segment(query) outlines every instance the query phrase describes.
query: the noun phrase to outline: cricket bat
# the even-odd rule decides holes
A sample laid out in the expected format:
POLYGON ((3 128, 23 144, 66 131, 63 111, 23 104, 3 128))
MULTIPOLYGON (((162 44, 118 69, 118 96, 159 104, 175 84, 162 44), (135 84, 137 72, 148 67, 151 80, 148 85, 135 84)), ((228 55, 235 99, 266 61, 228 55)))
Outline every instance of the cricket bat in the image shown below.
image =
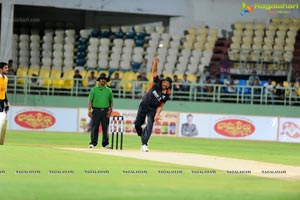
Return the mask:
POLYGON ((6 133, 7 125, 6 113, 5 112, 1 112, 0 115, 0 145, 4 145, 5 137, 6 133))

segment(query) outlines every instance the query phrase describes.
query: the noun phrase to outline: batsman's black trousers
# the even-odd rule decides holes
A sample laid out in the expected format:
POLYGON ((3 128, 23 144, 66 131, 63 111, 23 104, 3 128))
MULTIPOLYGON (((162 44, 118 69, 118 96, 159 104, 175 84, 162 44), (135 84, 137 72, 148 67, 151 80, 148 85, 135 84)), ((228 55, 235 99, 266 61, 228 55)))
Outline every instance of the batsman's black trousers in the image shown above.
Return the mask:
POLYGON ((108 108, 93 108, 92 114, 91 125, 91 140, 90 144, 94 145, 95 147, 98 143, 98 132, 100 124, 101 122, 102 128, 102 146, 104 147, 109 144, 109 140, 108 129, 109 125, 108 108))
POLYGON ((4 111, 5 103, 4 105, 5 101, 4 100, 0 100, 0 112, 4 112, 4 111))
POLYGON ((148 145, 148 142, 152 133, 152 131, 154 123, 154 119, 156 112, 156 108, 149 107, 147 104, 142 101, 141 102, 138 108, 137 115, 135 121, 135 127, 138 135, 141 136, 141 141, 142 145, 148 145), (142 126, 145 122, 146 116, 147 118, 147 123, 144 129, 143 130, 142 126))

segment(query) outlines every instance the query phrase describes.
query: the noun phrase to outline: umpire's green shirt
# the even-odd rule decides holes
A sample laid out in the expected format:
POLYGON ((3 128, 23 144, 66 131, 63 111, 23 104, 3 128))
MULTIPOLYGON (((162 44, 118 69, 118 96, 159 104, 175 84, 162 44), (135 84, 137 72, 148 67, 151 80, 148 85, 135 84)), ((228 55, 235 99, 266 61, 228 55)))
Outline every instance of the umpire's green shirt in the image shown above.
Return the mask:
POLYGON ((89 99, 92 103, 92 107, 101 108, 110 108, 110 106, 113 101, 113 97, 112 90, 108 87, 107 86, 101 87, 98 85, 96 85, 96 86, 92 88, 89 94, 89 99))

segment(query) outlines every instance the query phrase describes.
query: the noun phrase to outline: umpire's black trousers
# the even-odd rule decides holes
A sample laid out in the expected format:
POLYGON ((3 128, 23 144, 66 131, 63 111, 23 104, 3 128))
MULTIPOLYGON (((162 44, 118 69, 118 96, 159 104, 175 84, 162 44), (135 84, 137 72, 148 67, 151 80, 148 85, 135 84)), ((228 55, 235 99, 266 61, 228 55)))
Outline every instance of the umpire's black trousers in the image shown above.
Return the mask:
POLYGON ((90 144, 94 145, 95 147, 98 143, 98 132, 100 124, 101 122, 102 128, 102 146, 104 147, 108 145, 109 143, 108 129, 109 125, 108 108, 93 108, 92 114, 92 118, 91 125, 92 123, 91 132, 91 140, 90 144))

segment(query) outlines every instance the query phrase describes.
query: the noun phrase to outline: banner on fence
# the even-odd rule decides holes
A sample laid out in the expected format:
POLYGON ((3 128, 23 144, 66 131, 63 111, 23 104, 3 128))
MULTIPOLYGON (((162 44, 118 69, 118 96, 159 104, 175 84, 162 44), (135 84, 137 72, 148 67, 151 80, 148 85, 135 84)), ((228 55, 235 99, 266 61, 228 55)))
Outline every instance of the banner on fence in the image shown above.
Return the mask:
POLYGON ((13 106, 10 110, 8 116, 9 122, 8 129, 13 130, 25 130, 46 131, 69 132, 76 132, 78 124, 77 122, 78 116, 78 110, 75 108, 70 109, 66 108, 41 107, 31 107, 13 106))
POLYGON ((280 118, 279 129, 278 137, 278 141, 283 142, 300 142, 300 119, 298 118, 280 118))
POLYGON ((253 116, 231 115, 204 114, 181 113, 179 116, 179 135, 182 136, 209 138, 232 139, 249 140, 259 140, 276 141, 277 137, 278 117, 261 117, 253 116))

